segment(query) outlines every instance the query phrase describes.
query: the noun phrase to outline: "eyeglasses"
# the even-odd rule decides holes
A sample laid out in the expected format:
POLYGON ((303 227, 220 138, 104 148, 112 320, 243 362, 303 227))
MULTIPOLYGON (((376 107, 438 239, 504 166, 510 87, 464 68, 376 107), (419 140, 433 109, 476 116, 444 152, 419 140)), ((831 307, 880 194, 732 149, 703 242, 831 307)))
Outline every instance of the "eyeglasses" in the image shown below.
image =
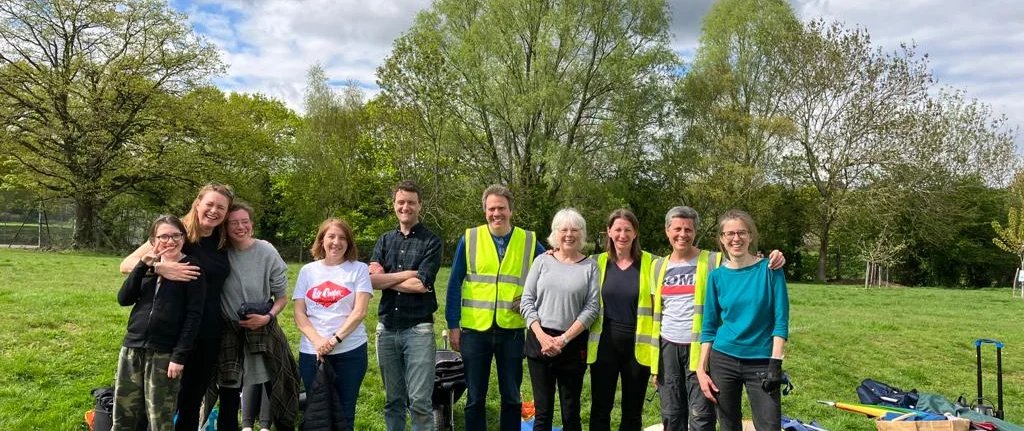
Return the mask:
POLYGON ((725 231, 721 232, 721 238, 731 238, 735 237, 740 238, 746 238, 750 236, 750 232, 746 230, 740 230, 736 231, 725 231))
POLYGON ((182 240, 184 236, 182 233, 177 233, 173 234, 168 234, 160 235, 156 236, 156 239, 161 242, 171 242, 169 241, 177 242, 182 240))

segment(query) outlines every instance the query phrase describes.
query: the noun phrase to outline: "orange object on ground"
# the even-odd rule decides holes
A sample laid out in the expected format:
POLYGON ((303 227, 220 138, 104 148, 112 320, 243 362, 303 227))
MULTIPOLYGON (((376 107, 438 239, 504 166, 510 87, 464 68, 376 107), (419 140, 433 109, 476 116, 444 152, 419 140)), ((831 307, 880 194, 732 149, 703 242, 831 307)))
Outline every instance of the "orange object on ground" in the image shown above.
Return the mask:
POLYGON ((535 408, 534 401, 523 401, 521 409, 521 416, 523 420, 529 420, 535 416, 535 408))

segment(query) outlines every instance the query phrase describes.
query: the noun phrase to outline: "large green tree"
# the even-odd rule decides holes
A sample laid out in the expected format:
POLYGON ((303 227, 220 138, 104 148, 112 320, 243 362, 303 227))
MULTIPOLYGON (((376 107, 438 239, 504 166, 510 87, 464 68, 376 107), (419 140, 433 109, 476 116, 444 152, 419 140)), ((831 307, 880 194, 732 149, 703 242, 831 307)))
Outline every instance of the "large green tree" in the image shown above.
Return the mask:
MULTIPOLYGON (((692 66, 676 84, 673 102, 674 114, 671 129, 677 138, 659 141, 657 173, 666 187, 665 194, 695 208, 710 221, 700 226, 703 236, 714 229, 713 217, 735 206, 751 210, 771 207, 771 202, 759 202, 773 193, 759 193, 769 182, 783 182, 774 169, 780 156, 781 139, 792 132, 792 121, 781 112, 788 79, 782 72, 782 52, 800 33, 801 25, 790 5, 782 0, 724 0, 715 3, 705 18, 700 41, 692 66)), ((715 239, 709 238, 703 245, 713 247, 715 239)))
POLYGON ((17 161, 27 173, 21 180, 49 194, 74 200, 76 211, 75 247, 99 247, 104 228, 99 215, 110 200, 141 183, 173 179, 174 168, 164 163, 165 158, 181 151, 185 143, 167 138, 179 124, 170 115, 175 109, 175 99, 222 68, 215 49, 193 33, 184 16, 171 10, 164 1, 154 0, 6 0, 0 3, 0 143, 0 153, 17 161))
MULTIPOLYGON (((411 29, 396 41, 393 53, 378 72, 383 95, 419 119, 410 139, 421 141, 426 150, 457 157, 461 171, 467 173, 464 199, 479 200, 478 193, 488 183, 505 183, 517 194, 517 222, 534 228, 546 225, 554 211, 570 196, 580 196, 594 169, 613 170, 616 166, 595 166, 596 153, 622 150, 620 145, 639 146, 657 120, 667 79, 678 58, 668 47, 668 5, 662 0, 568 0, 542 1, 482 0, 439 0, 419 16, 411 29)), ((437 157, 417 158, 429 164, 437 157)), ((625 151, 621 155, 631 157, 636 151, 625 151)))
POLYGON ((306 242, 314 233, 318 223, 328 216, 342 216, 353 226, 359 243, 371 245, 381 226, 390 224, 386 190, 394 185, 388 154, 380 150, 371 140, 369 114, 360 89, 352 84, 338 92, 331 86, 324 70, 316 65, 309 69, 304 105, 306 111, 301 127, 297 130, 294 141, 288 148, 288 159, 283 172, 277 178, 277 190, 288 209, 286 222, 281 223, 282 233, 290 241, 306 242))

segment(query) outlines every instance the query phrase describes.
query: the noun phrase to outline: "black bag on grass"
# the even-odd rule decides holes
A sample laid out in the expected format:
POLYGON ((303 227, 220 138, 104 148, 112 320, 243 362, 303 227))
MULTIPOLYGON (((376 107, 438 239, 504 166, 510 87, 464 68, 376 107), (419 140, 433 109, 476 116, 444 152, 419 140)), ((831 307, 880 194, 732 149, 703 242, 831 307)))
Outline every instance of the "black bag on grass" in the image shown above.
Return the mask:
POLYGON ((919 397, 915 388, 908 392, 881 382, 870 379, 864 379, 857 389, 858 397, 861 403, 915 409, 919 397))
POLYGON ((114 387, 108 387, 94 388, 91 392, 95 400, 93 422, 91 426, 91 431, 110 431, 112 427, 112 415, 114 400, 114 387))

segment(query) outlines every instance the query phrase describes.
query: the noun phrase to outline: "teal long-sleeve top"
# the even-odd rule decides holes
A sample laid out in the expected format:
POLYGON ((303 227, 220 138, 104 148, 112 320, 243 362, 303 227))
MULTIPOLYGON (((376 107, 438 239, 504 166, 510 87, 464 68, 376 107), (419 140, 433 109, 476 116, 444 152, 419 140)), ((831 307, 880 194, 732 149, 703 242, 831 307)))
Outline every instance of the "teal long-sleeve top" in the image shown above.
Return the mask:
POLYGON ((732 269, 723 265, 710 273, 708 281, 700 342, 712 344, 712 348, 734 357, 745 359, 762 359, 771 357, 773 336, 788 339, 789 305, 787 288, 783 271, 768 269, 768 259, 762 259, 755 264, 739 269, 732 269))

